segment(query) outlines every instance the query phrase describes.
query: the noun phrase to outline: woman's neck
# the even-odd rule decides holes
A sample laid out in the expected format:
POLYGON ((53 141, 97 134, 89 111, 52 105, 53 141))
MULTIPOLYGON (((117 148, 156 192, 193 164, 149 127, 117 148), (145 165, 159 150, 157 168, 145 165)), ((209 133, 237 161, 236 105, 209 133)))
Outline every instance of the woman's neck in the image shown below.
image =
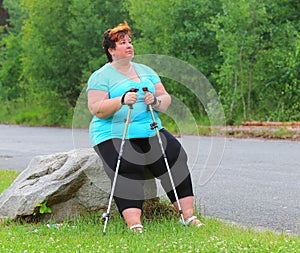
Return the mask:
POLYGON ((110 63, 110 66, 117 70, 120 73, 130 79, 136 82, 140 82, 140 78, 136 72, 132 62, 131 61, 123 62, 121 65, 121 62, 116 62, 114 61, 110 63))
POLYGON ((111 66, 117 70, 122 73, 128 73, 130 72, 132 68, 132 64, 131 61, 114 61, 110 63, 111 66))

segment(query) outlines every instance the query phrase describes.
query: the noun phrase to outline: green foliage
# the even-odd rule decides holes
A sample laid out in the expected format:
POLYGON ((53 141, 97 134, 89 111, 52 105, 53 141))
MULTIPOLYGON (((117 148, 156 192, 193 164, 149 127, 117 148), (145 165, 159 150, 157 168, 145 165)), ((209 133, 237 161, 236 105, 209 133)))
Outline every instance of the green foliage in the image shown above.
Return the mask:
MULTIPOLYGON (((20 77, 22 69, 21 56, 22 52, 21 43, 22 36, 21 31, 23 19, 24 19, 19 0, 6 0, 2 3, 4 8, 9 10, 9 16, 8 25, 6 25, 5 29, 9 34, 0 34, 0 101, 7 101, 11 102, 15 100, 24 96, 24 91, 21 83, 20 82, 20 77)), ((9 112, 9 108, 4 108, 9 112)))
POLYGON ((12 32, 15 35, 19 34, 21 32, 24 20, 27 18, 26 12, 25 14, 22 9, 21 0, 4 0, 3 3, 4 8, 9 11, 9 18, 8 22, 10 24, 6 27, 11 35, 12 32))
POLYGON ((255 66, 257 62, 257 55, 261 48, 261 44, 260 40, 262 31, 262 27, 267 22, 264 4, 254 0, 248 1, 242 1, 236 0, 234 1, 221 1, 223 5, 223 13, 218 15, 212 19, 211 29, 216 32, 216 37, 218 41, 219 50, 223 60, 219 67, 219 71, 216 78, 220 87, 219 91, 226 110, 228 113, 228 121, 232 122, 236 119, 238 115, 242 113, 243 118, 252 118, 252 103, 253 98, 256 94, 254 86, 258 85, 256 77, 258 77, 255 72, 255 66))
MULTIPOLYGON (((157 0, 153 1, 130 1, 129 13, 133 21, 134 27, 140 35, 134 44, 138 54, 156 54, 173 56, 189 63, 194 66, 206 76, 212 78, 211 74, 214 70, 214 67, 218 61, 217 43, 214 37, 214 32, 210 31, 205 25, 209 18, 219 11, 220 7, 217 3, 212 3, 205 1, 194 0, 192 1, 178 1, 170 0, 162 1, 157 0)), ((188 106, 197 120, 205 114, 204 109, 201 103, 190 90, 186 89, 186 87, 173 80, 162 78, 163 83, 170 94, 181 100, 184 104, 188 106)), ((196 82, 199 80, 192 80, 193 76, 189 76, 189 82, 196 82)), ((165 66, 172 68, 172 62, 169 66, 165 66)), ((182 75, 187 75, 190 73, 182 73, 182 75)), ((187 80, 184 76, 182 79, 187 80)))
MULTIPOLYGON (((34 206, 38 207, 39 210, 37 211, 41 214, 52 213, 52 212, 51 208, 47 207, 47 201, 42 202, 44 203, 36 203, 36 205, 34 206)), ((33 214, 36 215, 36 213, 33 214)))
MULTIPOLYGON (((256 0, 246 1, 235 0, 237 1, 222 1, 223 5, 223 13, 216 16, 213 21, 209 26, 216 34, 220 53, 223 59, 215 76, 220 87, 219 91, 227 116, 228 122, 232 123, 242 116, 244 118, 270 120, 299 120, 299 89, 299 83, 300 77, 299 70, 299 19, 292 15, 292 19, 296 21, 294 24, 288 22, 278 13, 285 13, 291 6, 283 6, 280 1, 269 3, 264 3, 256 0)), ((288 19, 288 16, 283 16, 288 19)))
POLYGON ((300 102, 300 75, 299 71, 300 65, 300 30, 298 29, 290 23, 287 23, 283 25, 276 25, 270 24, 270 29, 268 37, 272 36, 272 44, 270 41, 270 37, 266 42, 266 47, 262 50, 258 56, 259 61, 258 68, 261 69, 260 76, 264 82, 264 86, 261 87, 258 99, 261 104, 260 109, 262 111, 261 116, 270 121, 291 121, 299 120, 300 102), (271 110, 268 108, 274 108, 271 110))
MULTIPOLYGON (((11 34, 8 39, 2 41, 3 45, 4 57, 0 61, 1 68, 0 73, 2 82, 0 88, 3 101, 7 100, 12 92, 14 101, 18 103, 17 98, 21 97, 24 102, 23 106, 26 112, 19 115, 17 121, 21 123, 29 121, 33 124, 40 119, 40 124, 63 125, 68 124, 70 127, 72 116, 71 112, 75 105, 78 97, 86 82, 89 75, 97 68, 105 62, 105 58, 101 49, 101 41, 103 32, 109 27, 126 19, 126 13, 122 9, 122 4, 118 1, 81 1, 77 0, 71 1, 46 1, 36 0, 30 1, 20 0, 17 5, 26 18, 22 19, 21 29, 16 40, 11 34), (16 47, 17 51, 10 46, 13 42, 18 43, 16 47), (42 116, 35 112, 39 110, 43 108, 42 116)), ((16 5, 12 1, 8 0, 7 7, 11 13, 13 20, 17 20, 20 12, 14 12, 16 5)), ((20 25, 15 22, 11 23, 15 26, 14 31, 20 25)))
MULTIPOLYGON (((102 34, 105 30, 127 19, 134 31, 134 43, 136 55, 151 54, 169 55, 189 63, 206 76, 218 93, 223 105, 228 123, 237 124, 245 118, 257 120, 300 121, 300 55, 300 26, 299 1, 287 0, 248 1, 238 0, 227 1, 223 0, 212 1, 202 0, 175 0, 153 1, 135 0, 110 1, 72 0, 63 1, 57 0, 6 0, 2 3, 9 13, 9 24, 6 28, 9 34, 0 34, 0 88, 1 122, 7 119, 11 122, 30 124, 64 125, 70 126, 72 119, 72 112, 90 74, 105 63, 106 59, 101 47, 102 34)), ((208 116, 202 104, 194 97, 193 93, 173 80, 164 78, 164 83, 170 93, 188 106, 197 121, 208 116)), ((190 82, 198 82, 191 75, 190 82)))
POLYGON ((20 41, 21 35, 15 35, 11 34, 10 36, 7 36, 2 39, 2 47, 0 46, 1 55, 0 62, 0 91, 1 89, 0 95, 0 99, 4 101, 12 101, 23 96, 24 94, 19 78, 22 70, 21 65, 21 52, 20 41))
POLYGON ((70 1, 22 1, 30 17, 25 23, 23 27, 23 36, 22 45, 24 50, 23 63, 23 70, 24 82, 31 82, 34 86, 34 92, 38 93, 51 90, 60 95, 61 99, 66 99, 71 106, 75 104, 76 99, 81 89, 80 85, 81 65, 82 60, 78 61, 81 50, 74 45, 73 40, 72 26, 69 24, 73 17, 70 1))

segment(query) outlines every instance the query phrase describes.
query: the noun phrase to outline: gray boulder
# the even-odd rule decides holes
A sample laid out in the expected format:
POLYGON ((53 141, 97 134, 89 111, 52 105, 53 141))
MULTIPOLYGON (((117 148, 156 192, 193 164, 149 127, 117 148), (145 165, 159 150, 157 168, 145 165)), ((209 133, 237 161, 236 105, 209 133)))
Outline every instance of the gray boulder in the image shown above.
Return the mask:
MULTIPOLYGON (((22 172, 8 189, 1 194, 0 199, 0 218, 8 218, 15 219, 21 217, 27 217, 40 212, 39 208, 36 203, 45 203, 51 210, 51 214, 44 215, 43 219, 48 218, 58 221, 71 217, 89 212, 106 211, 110 192, 111 183, 105 172, 101 161, 93 149, 75 149, 67 152, 44 156, 38 156, 33 158, 27 168, 22 172)), ((155 197, 157 189, 155 180, 147 180, 146 185, 146 189, 151 189, 146 195, 150 198, 155 197)), ((116 208, 113 203, 111 212, 114 212, 116 208)))

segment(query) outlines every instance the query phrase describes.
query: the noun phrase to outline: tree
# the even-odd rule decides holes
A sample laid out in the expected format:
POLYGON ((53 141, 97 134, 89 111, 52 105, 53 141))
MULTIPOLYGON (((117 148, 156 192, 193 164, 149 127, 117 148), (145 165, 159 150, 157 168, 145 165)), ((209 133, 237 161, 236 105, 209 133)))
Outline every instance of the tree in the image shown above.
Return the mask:
MULTIPOLYGON (((139 36, 135 44, 137 54, 156 54, 172 56, 187 62, 195 67, 205 75, 208 79, 212 80, 211 73, 215 72, 215 66, 219 59, 217 51, 217 43, 214 32, 208 29, 206 25, 210 18, 218 13, 220 9, 218 4, 205 0, 193 0, 189 1, 177 0, 153 1, 131 0, 129 6, 129 12, 130 16, 133 21, 133 27, 136 29, 139 36)), ((186 89, 175 82, 163 79, 165 85, 170 93, 178 98, 185 103, 196 116, 204 113, 202 106, 193 94, 193 92, 186 89)))
POLYGON ((121 6, 118 1, 114 1, 68 0, 64 1, 56 0, 21 0, 22 5, 28 14, 28 18, 23 25, 22 47, 24 51, 22 59, 23 66, 22 71, 23 82, 29 86, 33 93, 32 99, 39 100, 49 110, 49 115, 53 115, 52 120, 54 124, 58 123, 62 118, 66 118, 76 103, 77 99, 87 80, 88 75, 96 68, 105 61, 101 48, 101 40, 104 30, 111 26, 113 22, 123 21, 126 15, 120 10, 121 6))
MULTIPOLYGON (((16 110, 26 113, 18 123, 25 123, 34 118, 36 123, 53 125, 67 124, 65 119, 70 119, 79 94, 84 87, 90 74, 105 63, 106 59, 101 44, 103 33, 106 29, 127 20, 134 31, 134 43, 137 56, 143 54, 156 54, 172 56, 189 63, 206 76, 220 95, 229 123, 238 123, 244 118, 271 120, 300 120, 300 74, 299 70, 300 30, 300 2, 292 0, 240 0, 224 1, 192 0, 188 1, 178 0, 151 1, 139 0, 108 1, 74 0, 61 1, 57 0, 6 0, 1 2, 8 17, 5 33, 0 33, 0 88, 1 110, 16 110), (26 119, 28 113, 33 115, 26 119)), ((162 78, 167 90, 190 108, 195 116, 201 116, 206 113, 200 102, 196 99, 192 92, 173 80, 162 78)), ((196 81, 187 73, 179 73, 192 82, 196 81)))
POLYGON ((5 103, 8 107, 7 108, 9 111, 13 100, 17 99, 24 96, 24 91, 19 81, 21 70, 21 58, 22 50, 20 41, 22 36, 21 31, 22 23, 24 18, 18 1, 14 0, 6 0, 5 2, 1 1, 1 5, 4 4, 3 7, 2 12, 6 14, 4 15, 5 19, 3 25, 6 27, 2 30, 6 33, 0 33, 0 41, 1 39, 0 50, 1 54, 0 61, 0 98, 3 102, 3 106, 5 103))
POLYGON ((211 29, 216 32, 216 37, 218 41, 219 50, 222 57, 223 61, 219 68, 217 75, 217 82, 221 85, 220 94, 227 114, 228 122, 233 123, 241 111, 244 118, 252 118, 252 111, 253 97, 255 94, 258 77, 255 72, 256 71, 257 55, 261 48, 261 44, 260 40, 263 28, 266 23, 266 13, 264 4, 256 0, 244 1, 239 0, 231 1, 222 1, 223 14, 216 15, 212 22, 211 29))
POLYGON ((262 43, 263 47, 258 56, 258 60, 259 64, 257 68, 261 70, 259 75, 263 83, 259 92, 259 97, 260 117, 268 120, 287 121, 300 119, 299 110, 300 112, 300 74, 299 70, 300 66, 300 16, 299 12, 300 4, 298 1, 287 0, 281 1, 269 1, 266 9, 268 20, 268 24, 263 35, 262 43))
POLYGON ((3 0, 0 0, 0 27, 2 27, 2 32, 0 29, 0 34, 6 32, 6 27, 8 24, 7 19, 8 21, 9 15, 7 11, 3 6, 3 0))

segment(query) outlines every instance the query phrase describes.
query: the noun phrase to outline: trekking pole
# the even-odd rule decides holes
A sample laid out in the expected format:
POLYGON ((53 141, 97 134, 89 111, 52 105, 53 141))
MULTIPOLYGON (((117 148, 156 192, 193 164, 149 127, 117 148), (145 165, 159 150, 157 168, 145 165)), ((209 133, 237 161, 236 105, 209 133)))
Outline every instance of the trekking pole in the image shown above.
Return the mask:
MULTIPOLYGON (((172 187, 175 197, 178 206, 178 210, 181 217, 182 223, 183 224, 185 225, 185 223, 182 210, 181 207, 178 197, 177 193, 173 179, 169 165, 166 154, 164 150, 163 145, 158 128, 158 125, 155 119, 155 118, 152 106, 153 105, 149 104, 148 107, 152 117, 153 123, 149 126, 151 126, 151 129, 155 129, 158 140, 162 153, 165 163, 168 173, 172 187)), ((146 92, 150 92, 147 87, 144 87, 143 90, 146 94, 146 92)))
MULTIPOLYGON (((121 143, 120 148, 119 155, 118 155, 116 168, 112 185, 109 201, 108 205, 107 212, 102 214, 102 218, 105 219, 103 231, 102 235, 106 235, 106 229, 108 220, 110 215, 110 211, 113 197, 115 188, 116 187, 117 177, 119 170, 121 159, 123 152, 125 142, 128 128, 130 120, 130 117, 131 111, 133 108, 132 104, 130 104, 128 109, 127 116, 125 121, 125 125, 121 143)), ((134 88, 128 91, 129 92, 136 92, 139 90, 134 88)))

